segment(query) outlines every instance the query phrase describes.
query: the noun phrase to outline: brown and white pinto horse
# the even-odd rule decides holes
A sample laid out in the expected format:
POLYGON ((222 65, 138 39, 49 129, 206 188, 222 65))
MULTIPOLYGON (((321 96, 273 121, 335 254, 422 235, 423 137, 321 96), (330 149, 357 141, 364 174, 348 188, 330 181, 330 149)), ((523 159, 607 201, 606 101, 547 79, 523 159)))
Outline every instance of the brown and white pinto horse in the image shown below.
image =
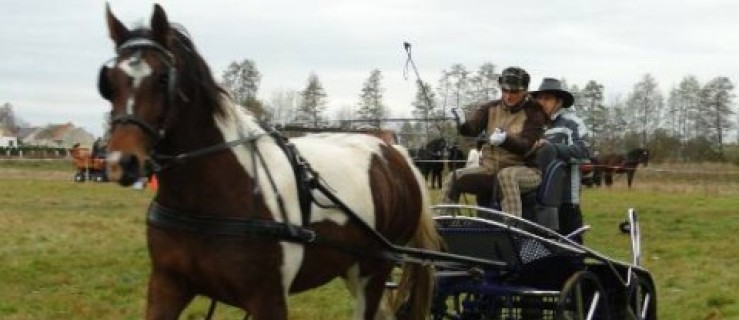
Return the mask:
MULTIPOLYGON (((382 247, 358 221, 362 221, 393 244, 436 250, 441 243, 430 215, 428 195, 422 179, 405 151, 364 134, 322 134, 291 139, 300 154, 320 176, 321 183, 331 188, 335 196, 356 214, 353 218, 326 197, 327 193, 312 193, 315 199, 309 221, 302 225, 299 185, 289 157, 276 138, 263 129, 254 118, 232 102, 215 81, 208 67, 186 34, 170 24, 163 9, 155 4, 150 28, 128 29, 107 9, 107 25, 117 53, 113 62, 101 70, 99 88, 102 96, 112 103, 112 124, 108 149, 108 173, 111 180, 127 185, 144 175, 146 164, 159 162, 158 178, 159 187, 148 216, 147 238, 151 261, 147 309, 147 319, 175 319, 196 295, 204 295, 245 310, 255 319, 287 319, 287 295, 319 286, 336 277, 343 277, 356 300, 354 319, 394 318, 396 314, 382 303, 385 282, 396 262, 379 258, 382 247), (315 232, 316 237, 333 241, 331 246, 290 240, 276 231, 287 224, 315 232), (244 234, 199 232, 224 221, 233 221, 241 226, 264 226, 267 230, 246 227, 244 234), (200 222, 184 228, 167 227, 173 220, 200 222), (166 223, 155 216, 165 211, 170 215, 166 223)), ((404 298, 413 319, 422 319, 427 311, 433 283, 430 268, 407 264, 415 271, 396 296, 404 298)))
POLYGON ((627 184, 630 189, 631 187, 637 166, 641 164, 648 167, 649 155, 649 151, 644 148, 637 148, 630 151, 626 154, 607 154, 597 157, 594 162, 595 175, 597 178, 596 184, 600 186, 600 181, 601 177, 604 178, 606 186, 611 186, 613 182, 613 175, 626 173, 627 177, 627 184))

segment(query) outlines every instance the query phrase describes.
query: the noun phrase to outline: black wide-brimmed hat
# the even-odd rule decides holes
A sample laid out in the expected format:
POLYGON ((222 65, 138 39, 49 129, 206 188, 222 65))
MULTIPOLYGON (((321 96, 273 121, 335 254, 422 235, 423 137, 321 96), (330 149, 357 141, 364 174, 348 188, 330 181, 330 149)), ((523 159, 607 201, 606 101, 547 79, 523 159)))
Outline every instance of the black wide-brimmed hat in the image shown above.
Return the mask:
POLYGON ((570 92, 563 89, 561 81, 557 79, 551 78, 544 78, 538 90, 531 92, 532 96, 536 97, 537 94, 544 93, 550 93, 555 95, 563 101, 562 107, 567 108, 573 105, 574 101, 574 96, 570 92))

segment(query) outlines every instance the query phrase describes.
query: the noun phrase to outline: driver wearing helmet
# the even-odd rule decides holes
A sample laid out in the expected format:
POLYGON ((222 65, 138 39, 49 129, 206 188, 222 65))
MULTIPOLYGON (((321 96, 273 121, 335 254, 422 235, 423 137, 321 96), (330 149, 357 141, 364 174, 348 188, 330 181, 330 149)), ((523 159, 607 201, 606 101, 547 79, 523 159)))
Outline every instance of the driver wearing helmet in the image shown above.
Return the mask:
POLYGON ((481 151, 481 166, 476 168, 464 168, 449 174, 442 188, 443 203, 457 203, 461 192, 477 193, 478 197, 487 195, 492 197, 495 183, 493 177, 497 178, 501 199, 502 210, 511 215, 522 216, 521 193, 536 189, 541 181, 541 173, 535 160, 534 145, 543 135, 546 118, 540 106, 527 93, 530 77, 526 71, 518 67, 510 67, 503 70, 498 82, 502 91, 502 98, 482 104, 462 123, 457 119, 459 133, 464 136, 475 137, 486 131, 488 139, 481 151))

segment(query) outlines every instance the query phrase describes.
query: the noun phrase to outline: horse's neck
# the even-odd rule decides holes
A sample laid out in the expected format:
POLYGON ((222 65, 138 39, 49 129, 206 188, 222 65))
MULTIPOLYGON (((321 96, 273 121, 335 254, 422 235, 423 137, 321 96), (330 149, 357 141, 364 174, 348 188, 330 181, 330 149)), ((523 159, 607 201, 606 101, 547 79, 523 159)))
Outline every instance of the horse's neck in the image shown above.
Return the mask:
POLYGON ((172 168, 162 171, 159 183, 159 196, 162 201, 177 204, 180 208, 201 211, 205 208, 213 208, 214 212, 231 210, 233 200, 253 202, 254 183, 248 171, 254 166, 253 157, 244 154, 253 148, 249 139, 265 133, 253 117, 240 110, 238 106, 226 105, 222 115, 214 115, 208 126, 200 129, 191 126, 189 133, 181 133, 182 138, 177 140, 180 145, 175 148, 190 152, 220 145, 227 149, 187 160, 182 164, 174 164, 172 168), (229 147, 223 144, 236 141, 244 141, 244 143, 229 147), (234 193, 241 194, 241 198, 232 197, 234 193))

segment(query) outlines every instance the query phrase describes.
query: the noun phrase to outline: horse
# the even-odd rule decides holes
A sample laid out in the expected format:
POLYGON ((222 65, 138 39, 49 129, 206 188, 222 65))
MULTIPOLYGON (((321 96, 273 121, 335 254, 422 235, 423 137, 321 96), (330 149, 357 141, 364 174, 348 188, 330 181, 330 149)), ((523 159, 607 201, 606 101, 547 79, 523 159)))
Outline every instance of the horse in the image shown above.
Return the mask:
POLYGON ((454 170, 459 169, 465 167, 466 163, 466 158, 465 154, 462 150, 458 145, 455 144, 447 148, 446 157, 447 161, 447 167, 450 172, 454 170))
POLYGON ((626 154, 606 154, 595 158, 594 165, 595 170, 594 175, 595 184, 600 186, 600 177, 604 178, 606 186, 611 186, 613 182, 613 175, 626 173, 627 177, 627 184, 630 189, 631 187, 638 164, 643 164, 645 167, 648 166, 649 158, 649 151, 644 148, 637 148, 630 151, 626 154))
POLYGON ((442 187, 442 175, 444 168, 444 160, 447 147, 446 140, 442 137, 438 137, 430 141, 423 147, 418 150, 416 161, 417 166, 421 171, 425 180, 428 181, 430 176, 432 189, 442 187))
POLYGON ((392 301, 383 300, 386 280, 398 261, 397 256, 388 253, 377 238, 382 236, 387 242, 427 250, 438 250, 442 243, 430 214, 429 196, 421 176, 402 147, 390 145, 375 137, 363 134, 317 134, 288 140, 266 127, 236 104, 217 83, 208 66, 185 31, 170 23, 162 6, 155 5, 149 28, 128 29, 106 8, 108 31, 118 53, 111 63, 100 68, 98 91, 111 105, 110 139, 107 148, 107 171, 110 179, 126 187, 146 174, 147 167, 155 172, 159 187, 148 209, 146 234, 151 263, 146 314, 147 319, 177 319, 183 309, 199 294, 242 309, 254 319, 288 319, 287 295, 318 287, 336 277, 342 277, 355 298, 354 319, 390 318, 400 309, 412 319, 422 319, 428 311, 434 278, 430 267, 421 264, 403 263, 403 275, 392 301))

